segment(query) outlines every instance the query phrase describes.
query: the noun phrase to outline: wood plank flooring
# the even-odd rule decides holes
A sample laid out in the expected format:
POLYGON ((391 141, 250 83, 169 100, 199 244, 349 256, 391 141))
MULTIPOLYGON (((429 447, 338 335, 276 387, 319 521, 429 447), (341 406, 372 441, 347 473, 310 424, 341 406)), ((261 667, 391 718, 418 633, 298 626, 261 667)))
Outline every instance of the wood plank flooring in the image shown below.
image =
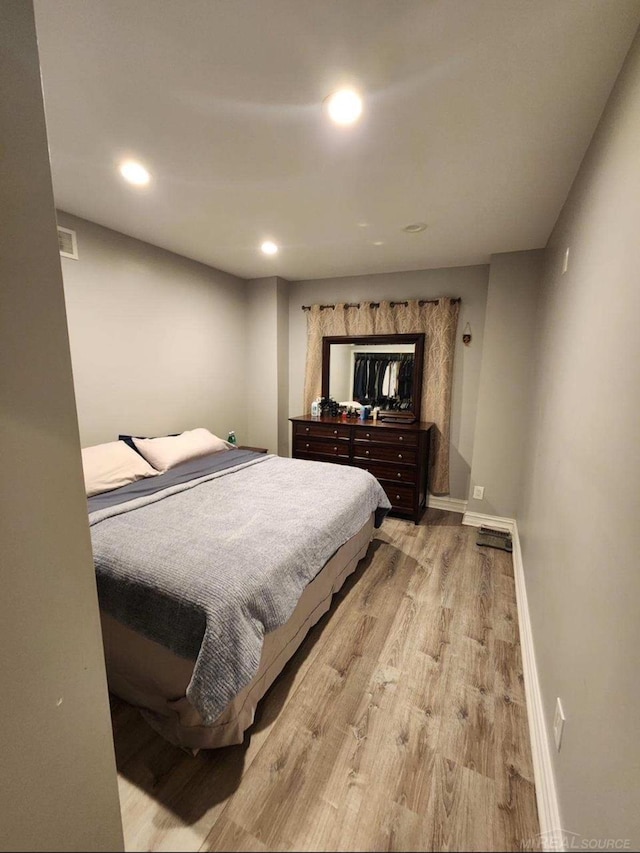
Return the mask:
POLYGON ((113 697, 112 712, 126 850, 217 851, 362 851, 519 850, 539 833, 524 693, 511 555, 475 545, 477 530, 460 525, 460 515, 429 509, 420 525, 388 518, 376 534, 367 556, 336 598, 333 608, 315 627, 262 702, 254 724, 242 745, 188 755, 157 736, 130 706, 113 697))

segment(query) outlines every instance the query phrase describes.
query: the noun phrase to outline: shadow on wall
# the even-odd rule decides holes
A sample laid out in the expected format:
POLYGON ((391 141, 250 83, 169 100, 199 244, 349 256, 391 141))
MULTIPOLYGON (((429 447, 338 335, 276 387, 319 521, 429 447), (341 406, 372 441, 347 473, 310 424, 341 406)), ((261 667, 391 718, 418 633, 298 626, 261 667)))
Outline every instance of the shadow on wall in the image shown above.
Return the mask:
POLYGON ((461 455, 458 449, 451 444, 450 447, 450 461, 449 465, 450 473, 450 490, 449 497, 467 501, 469 494, 471 466, 469 462, 461 455))
POLYGON ((486 499, 478 500, 471 499, 467 508, 467 511, 484 515, 493 516, 503 518, 504 516, 498 511, 496 507, 486 499))

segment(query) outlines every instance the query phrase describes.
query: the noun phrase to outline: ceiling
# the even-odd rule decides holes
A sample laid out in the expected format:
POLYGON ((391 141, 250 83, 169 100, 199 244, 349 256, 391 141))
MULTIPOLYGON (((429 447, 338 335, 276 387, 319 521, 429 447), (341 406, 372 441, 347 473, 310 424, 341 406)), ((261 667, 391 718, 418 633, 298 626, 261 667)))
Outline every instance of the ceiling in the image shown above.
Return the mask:
POLYGON ((492 253, 545 246, 640 20, 639 0, 162 0, 36 0, 36 15, 56 204, 63 210, 245 278, 279 275, 292 280, 486 263, 492 253), (322 99, 342 85, 356 86, 366 99, 362 119, 350 129, 329 124, 321 107, 322 99), (154 176, 146 189, 136 189, 123 181, 115 168, 124 156, 141 160, 154 176), (267 258, 258 247, 267 238, 281 245, 279 254, 267 258), (426 231, 408 235, 401 228, 418 220, 428 224, 426 231))

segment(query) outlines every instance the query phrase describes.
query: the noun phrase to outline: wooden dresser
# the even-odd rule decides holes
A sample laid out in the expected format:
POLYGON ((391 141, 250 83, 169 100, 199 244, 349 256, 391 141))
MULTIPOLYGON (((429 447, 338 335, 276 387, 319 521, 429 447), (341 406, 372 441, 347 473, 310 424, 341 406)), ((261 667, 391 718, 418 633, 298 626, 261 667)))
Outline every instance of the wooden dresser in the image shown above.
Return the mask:
POLYGON ((366 469, 378 479, 390 500, 394 514, 410 518, 417 524, 426 506, 430 431, 433 424, 423 422, 400 424, 377 421, 343 420, 338 417, 322 417, 300 416, 291 419, 293 432, 293 458, 352 465, 366 469))

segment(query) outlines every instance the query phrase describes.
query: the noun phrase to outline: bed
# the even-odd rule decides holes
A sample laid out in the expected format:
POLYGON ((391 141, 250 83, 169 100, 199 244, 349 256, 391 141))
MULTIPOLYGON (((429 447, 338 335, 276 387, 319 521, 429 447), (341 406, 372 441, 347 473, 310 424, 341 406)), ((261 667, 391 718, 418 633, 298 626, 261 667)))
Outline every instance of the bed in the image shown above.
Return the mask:
POLYGON ((228 448, 177 463, 167 470, 94 495, 87 500, 100 604, 109 690, 139 708, 149 723, 171 743, 193 750, 240 743, 253 720, 257 704, 312 627, 330 607, 332 597, 366 553, 373 531, 389 509, 389 501, 375 478, 362 469, 285 458, 228 448))

